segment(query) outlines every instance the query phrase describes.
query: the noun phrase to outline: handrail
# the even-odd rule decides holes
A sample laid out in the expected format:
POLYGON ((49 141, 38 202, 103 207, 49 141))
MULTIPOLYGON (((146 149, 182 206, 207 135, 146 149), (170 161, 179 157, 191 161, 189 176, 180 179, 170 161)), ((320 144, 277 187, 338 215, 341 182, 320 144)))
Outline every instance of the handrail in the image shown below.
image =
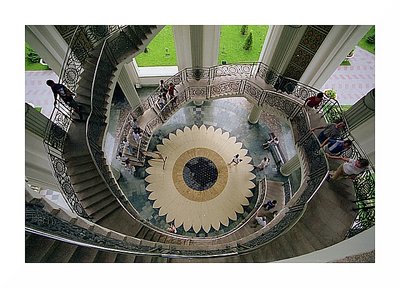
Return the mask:
MULTIPOLYGON (((249 242, 243 243, 244 246, 249 247, 253 245, 257 246, 264 245, 273 239, 279 236, 279 234, 283 231, 287 231, 288 227, 295 224, 292 223, 297 222, 297 221, 305 211, 304 209, 299 209, 301 210, 292 211, 288 211, 292 213, 288 213, 283 217, 281 222, 277 223, 277 224, 280 228, 276 229, 272 229, 261 235, 263 237, 258 237, 254 238, 249 242), (281 231, 280 233, 276 234, 275 235, 276 231, 277 230, 281 231), (300 214, 297 212, 301 212, 300 214)), ((181 71, 172 77, 168 79, 170 79, 175 82, 182 83, 184 79, 187 82, 189 78, 190 79, 192 75, 188 74, 189 70, 188 68, 181 71), (185 72, 186 74, 183 73, 185 72)), ((157 113, 157 117, 149 121, 148 124, 153 121, 152 126, 147 126, 145 127, 149 129, 144 129, 150 134, 160 121, 162 123, 161 117, 159 117, 161 113, 157 113)), ((320 179, 324 179, 322 171, 320 172, 317 171, 317 176, 319 176, 313 180, 319 182, 319 186, 321 184, 320 179), (316 180, 314 180, 317 179, 318 177, 318 181, 316 180)), ((240 88, 242 95, 245 91, 246 87, 246 83, 250 83, 245 81, 246 82, 241 82, 240 88)), ((185 89, 184 92, 185 97, 189 99, 193 98, 190 96, 189 89, 185 89)), ((261 98, 266 99, 267 99, 266 95, 268 94, 264 93, 263 95, 261 91, 261 94, 256 94, 261 96, 260 97, 260 98, 255 100, 261 101, 261 98)), ((149 98, 151 99, 148 99, 148 103, 151 108, 154 108, 155 101, 150 101, 153 99, 149 98)), ((248 77, 252 77, 252 72, 255 68, 255 64, 252 64, 250 73, 248 73, 248 77)), ((201 78, 204 73, 197 73, 193 79, 195 79, 199 77, 201 78)), ((258 76, 259 67, 260 67, 262 63, 257 63, 258 66, 256 75, 254 77, 258 76)), ((295 92, 300 96, 296 98, 302 99, 301 98, 303 94, 299 92, 295 92)), ((210 93, 211 89, 205 89, 205 91, 209 91, 206 93, 210 93)), ((219 73, 212 73, 213 77, 219 73)), ((203 68, 195 68, 195 70, 200 70, 203 68)), ((208 80, 206 81, 210 81, 210 79, 208 78, 202 78, 208 80)), ((211 75, 210 70, 207 71, 210 72, 206 75, 211 75)), ((92 109, 91 113, 97 109, 94 109, 96 108, 92 109)), ((93 96, 92 98, 92 108, 93 106, 93 96)), ((303 206, 305 208, 306 204, 305 202, 303 206)), ((270 92, 267 93, 271 93, 271 90, 266 90, 270 92)), ((316 142, 314 138, 312 142, 316 142)), ((241 251, 249 251, 245 249, 241 251)), ((220 254, 216 255, 213 256, 220 256, 220 254)), ((307 141, 303 143, 310 143, 307 141)), ((315 190, 312 192, 314 193, 317 191, 315 190)), ((87 126, 89 122, 90 121, 88 121, 87 126)), ((310 92, 314 93, 313 91, 310 92)), ((94 91, 93 88, 92 91, 94 91)), ((211 86, 213 85, 208 85, 211 86)))

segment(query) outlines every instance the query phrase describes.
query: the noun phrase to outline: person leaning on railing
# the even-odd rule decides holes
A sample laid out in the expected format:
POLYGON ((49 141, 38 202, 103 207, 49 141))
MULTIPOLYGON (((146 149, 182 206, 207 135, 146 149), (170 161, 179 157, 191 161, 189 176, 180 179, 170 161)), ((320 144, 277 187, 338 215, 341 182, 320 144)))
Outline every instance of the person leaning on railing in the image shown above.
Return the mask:
POLYGON ((307 106, 311 108, 318 108, 323 99, 324 93, 320 92, 315 96, 312 96, 307 98, 304 103, 303 106, 307 106))
POLYGON ((310 131, 312 132, 318 129, 323 129, 318 136, 318 139, 321 144, 327 139, 339 139, 341 135, 341 130, 346 126, 344 122, 340 120, 338 121, 340 122, 327 124, 326 126, 322 126, 313 128, 310 131))

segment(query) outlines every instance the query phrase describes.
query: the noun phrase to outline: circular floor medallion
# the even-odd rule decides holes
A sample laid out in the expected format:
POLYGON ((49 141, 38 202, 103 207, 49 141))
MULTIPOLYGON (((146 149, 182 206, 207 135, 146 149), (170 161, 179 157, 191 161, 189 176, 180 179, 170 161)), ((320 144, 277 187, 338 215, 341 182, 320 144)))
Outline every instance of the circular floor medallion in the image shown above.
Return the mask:
POLYGON ((153 207, 159 210, 159 216, 166 216, 166 222, 173 222, 176 227, 182 226, 186 232, 192 228, 197 233, 202 229, 208 233, 212 227, 216 230, 220 230, 220 225, 229 226, 229 220, 236 221, 237 215, 244 212, 243 206, 249 205, 248 198, 253 196, 251 189, 255 187, 254 183, 250 181, 256 177, 252 172, 251 158, 246 155, 248 151, 242 148, 242 144, 221 129, 203 126, 185 127, 183 131, 179 129, 165 137, 161 144, 157 145, 157 149, 166 161, 155 159, 149 161, 150 167, 145 170, 149 174, 145 179, 148 184, 145 189, 149 192, 148 198, 154 201, 153 207), (227 165, 237 153, 243 161, 236 165, 227 165))

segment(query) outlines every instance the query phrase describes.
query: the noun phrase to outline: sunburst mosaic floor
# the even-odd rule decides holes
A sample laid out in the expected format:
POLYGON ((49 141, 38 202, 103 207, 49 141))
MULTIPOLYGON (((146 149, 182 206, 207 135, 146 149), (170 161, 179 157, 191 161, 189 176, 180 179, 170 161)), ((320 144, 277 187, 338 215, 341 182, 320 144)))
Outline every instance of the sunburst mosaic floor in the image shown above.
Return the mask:
POLYGON ((149 199, 154 200, 153 207, 159 210, 159 216, 166 216, 166 222, 173 222, 176 227, 183 226, 184 230, 188 231, 192 228, 197 234, 202 228, 207 234, 212 226, 216 230, 220 230, 220 225, 228 226, 229 220, 236 221, 237 215, 244 212, 243 206, 249 206, 248 198, 254 196, 251 190, 256 185, 251 181, 257 177, 252 172, 254 166, 250 163, 252 159, 247 154, 248 150, 242 148, 243 144, 236 141, 236 137, 231 137, 228 132, 224 132, 219 128, 193 125, 169 134, 157 148, 166 161, 161 161, 157 159, 149 161, 150 167, 145 170, 150 175, 145 178, 148 183, 146 190, 150 192, 149 199), (237 153, 242 161, 237 164, 229 162, 237 153))

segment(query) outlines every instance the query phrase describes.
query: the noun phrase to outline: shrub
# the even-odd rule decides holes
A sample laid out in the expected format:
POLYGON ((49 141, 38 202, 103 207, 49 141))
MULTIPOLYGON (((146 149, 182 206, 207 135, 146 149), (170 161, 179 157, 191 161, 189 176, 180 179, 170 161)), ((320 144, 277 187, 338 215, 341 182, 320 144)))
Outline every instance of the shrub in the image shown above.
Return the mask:
POLYGON ((367 37, 367 43, 374 44, 375 42, 375 34, 372 35, 367 37))
POLYGON ((243 47, 244 50, 250 50, 250 49, 252 46, 253 42, 253 38, 252 31, 250 31, 250 32, 246 38, 243 47))
POLYGON ((324 89, 324 94, 330 98, 333 99, 337 98, 336 97, 336 91, 331 89, 326 89, 325 91, 324 89))
POLYGON ((246 35, 248 31, 248 25, 242 25, 241 28, 241 32, 240 30, 241 35, 246 35))
POLYGON ((40 59, 40 57, 32 48, 28 47, 28 51, 27 56, 28 60, 32 63, 39 63, 40 59))

